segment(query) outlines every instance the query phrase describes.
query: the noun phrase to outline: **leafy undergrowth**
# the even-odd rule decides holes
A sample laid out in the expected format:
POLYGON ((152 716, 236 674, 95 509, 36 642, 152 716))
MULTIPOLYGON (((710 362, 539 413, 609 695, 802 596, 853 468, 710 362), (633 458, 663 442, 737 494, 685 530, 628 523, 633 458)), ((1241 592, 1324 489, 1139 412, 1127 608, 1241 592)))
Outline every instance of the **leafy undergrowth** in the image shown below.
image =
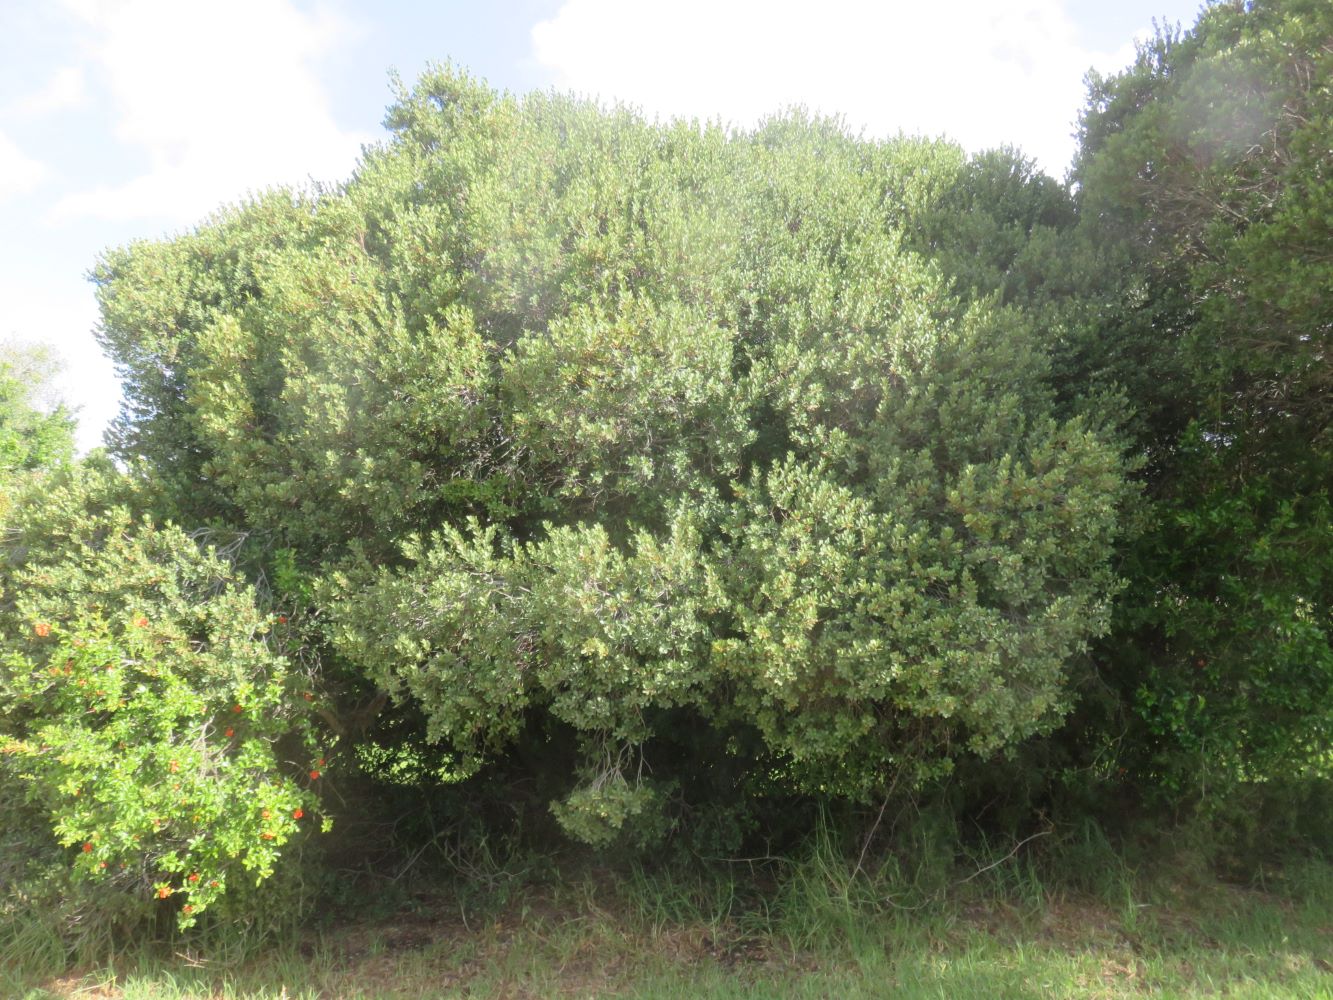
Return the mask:
POLYGON ((1126 878, 1107 891, 1087 895, 1053 890, 1015 866, 1004 877, 912 910, 846 894, 847 885, 806 883, 803 892, 755 893, 748 878, 686 881, 649 876, 598 874, 529 883, 507 892, 465 893, 423 890, 395 897, 395 905, 370 908, 235 963, 178 947, 173 954, 122 955, 87 970, 0 980, 3 996, 35 1000, 72 997, 132 1000, 501 997, 899 997, 908 998, 1333 997, 1333 868, 1309 865, 1256 888, 1194 877, 1126 878))

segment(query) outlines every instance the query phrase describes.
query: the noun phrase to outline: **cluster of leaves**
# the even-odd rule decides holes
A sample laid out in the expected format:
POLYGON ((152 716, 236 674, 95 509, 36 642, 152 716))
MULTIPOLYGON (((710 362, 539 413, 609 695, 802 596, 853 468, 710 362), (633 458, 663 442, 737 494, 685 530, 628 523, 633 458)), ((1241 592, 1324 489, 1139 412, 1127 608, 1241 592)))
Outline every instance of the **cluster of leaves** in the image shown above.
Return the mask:
POLYGON ((252 589, 230 565, 178 529, 135 516, 118 473, 89 467, 48 475, 37 490, 21 492, 8 516, 0 574, 0 625, 4 648, 0 690, 0 780, 23 788, 27 806, 41 814, 78 873, 146 900, 172 898, 183 927, 189 925, 236 880, 270 877, 283 845, 311 823, 321 807, 312 787, 320 760, 301 679, 282 656, 272 617, 258 610, 252 589))

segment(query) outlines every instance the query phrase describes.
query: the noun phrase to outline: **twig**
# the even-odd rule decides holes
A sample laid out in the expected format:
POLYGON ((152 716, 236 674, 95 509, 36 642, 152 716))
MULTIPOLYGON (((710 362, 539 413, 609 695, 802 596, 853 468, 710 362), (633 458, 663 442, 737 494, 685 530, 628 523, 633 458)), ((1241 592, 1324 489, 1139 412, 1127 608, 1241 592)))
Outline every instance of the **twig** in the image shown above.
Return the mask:
POLYGON ((992 863, 979 869, 967 877, 957 882, 953 883, 953 887, 961 886, 1010 859, 1025 845, 1033 840, 1050 834, 1053 829, 1046 829, 1032 835, 1017 843, 1009 853, 992 863))
POLYGON ((875 820, 866 836, 856 865, 851 877, 855 879, 862 871, 864 861, 874 836, 880 825, 889 802, 889 796, 886 794, 875 820))
POLYGON ((888 804, 892 797, 902 772, 901 769, 895 772, 893 780, 886 792, 877 816, 866 836, 856 865, 851 877, 855 879, 863 870, 863 864, 874 836, 878 829, 882 820, 888 804))

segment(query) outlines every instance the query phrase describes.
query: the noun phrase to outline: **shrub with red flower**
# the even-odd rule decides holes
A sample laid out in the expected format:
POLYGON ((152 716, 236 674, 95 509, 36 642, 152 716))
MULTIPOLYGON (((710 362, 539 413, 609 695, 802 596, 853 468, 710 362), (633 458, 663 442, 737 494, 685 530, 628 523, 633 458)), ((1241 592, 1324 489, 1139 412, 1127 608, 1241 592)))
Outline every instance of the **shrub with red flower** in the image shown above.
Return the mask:
POLYGON ((268 615, 257 606, 253 589, 233 567, 175 528, 157 528, 116 507, 88 516, 96 501, 87 498, 56 505, 35 524, 24 526, 36 514, 19 508, 8 513, 16 528, 43 539, 43 545, 0 553, 0 591, 29 605, 21 619, 2 622, 40 640, 11 645, 0 700, 6 769, 25 782, 58 844, 69 849, 74 877, 97 879, 99 894, 131 893, 145 907, 150 900, 182 897, 174 915, 186 927, 231 889, 271 878, 296 827, 293 811, 311 812, 316 800, 304 781, 287 770, 274 747, 285 738, 305 745, 301 760, 318 756, 309 710, 286 658, 270 647, 264 633, 268 615), (226 717, 209 740, 199 741, 200 726, 226 717), (227 644, 197 642, 199 633, 232 636, 227 644), (108 599, 107 581, 125 586, 108 599))

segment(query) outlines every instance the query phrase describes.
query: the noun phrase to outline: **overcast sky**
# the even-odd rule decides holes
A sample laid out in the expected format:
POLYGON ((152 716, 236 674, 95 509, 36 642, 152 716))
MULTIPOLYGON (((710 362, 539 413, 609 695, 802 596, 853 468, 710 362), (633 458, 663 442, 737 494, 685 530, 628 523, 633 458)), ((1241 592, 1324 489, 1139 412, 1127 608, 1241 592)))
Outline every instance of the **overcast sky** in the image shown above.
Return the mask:
POLYGON ((216 207, 269 185, 341 180, 353 171, 363 144, 380 141, 390 68, 410 81, 428 62, 450 60, 512 93, 551 87, 637 104, 649 115, 719 118, 741 127, 794 102, 842 116, 871 136, 915 132, 952 137, 971 150, 1016 143, 1056 177, 1066 172, 1087 69, 1111 72, 1126 65, 1154 20, 1192 25, 1201 0, 821 0, 514 0, 483 5, 469 0, 0 0, 0 279, 0 340, 50 344, 66 361, 60 390, 80 411, 80 446, 95 446, 118 405, 118 386, 92 335, 98 316, 86 273, 104 247, 185 230, 216 207))

